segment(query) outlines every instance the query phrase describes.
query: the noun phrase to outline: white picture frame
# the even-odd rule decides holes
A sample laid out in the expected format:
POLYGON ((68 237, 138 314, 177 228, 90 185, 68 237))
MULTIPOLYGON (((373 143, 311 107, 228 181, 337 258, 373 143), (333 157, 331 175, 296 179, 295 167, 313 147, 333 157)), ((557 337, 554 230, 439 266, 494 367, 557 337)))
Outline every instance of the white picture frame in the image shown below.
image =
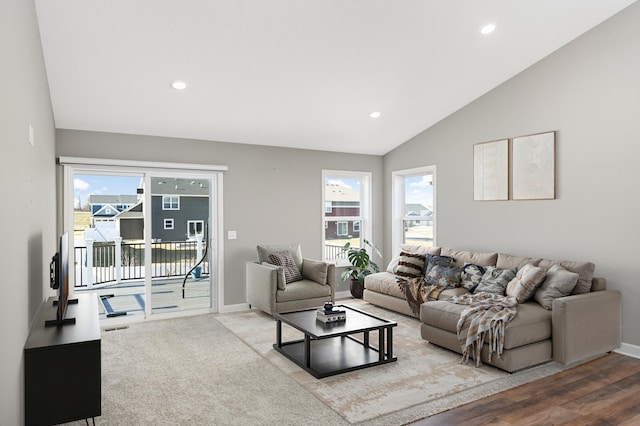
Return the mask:
POLYGON ((500 140, 476 144, 473 147, 474 191, 474 201, 495 201, 508 200, 509 196, 509 139, 500 140))
POLYGON ((512 200, 540 200, 556 198, 555 172, 556 166, 555 153, 556 131, 512 138, 512 200))

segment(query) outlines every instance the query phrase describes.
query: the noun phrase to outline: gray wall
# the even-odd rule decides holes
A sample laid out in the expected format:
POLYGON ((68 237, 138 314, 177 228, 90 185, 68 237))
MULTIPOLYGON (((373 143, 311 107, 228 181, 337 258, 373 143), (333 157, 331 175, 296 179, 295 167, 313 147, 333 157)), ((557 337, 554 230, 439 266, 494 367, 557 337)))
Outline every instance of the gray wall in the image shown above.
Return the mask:
POLYGON ((23 349, 31 322, 45 297, 53 294, 48 285, 48 263, 56 248, 56 201, 54 139, 54 124, 34 5, 33 1, 17 0, 3 0, 0 4, 0 130, 0 142, 4 155, 0 171, 3 202, 0 225, 2 240, 0 260, 2 302, 0 314, 0 425, 20 425, 24 420, 23 349), (31 146, 28 141, 28 124, 34 127, 35 145, 31 146))
POLYGON ((456 248, 506 252, 526 256, 593 261, 596 265, 596 275, 607 278, 609 287, 623 292, 623 342, 640 346, 640 312, 637 308, 640 290, 637 268, 640 206, 638 183, 638 160, 640 153, 640 5, 636 3, 614 17, 386 155, 384 160, 385 176, 385 252, 390 253, 391 229, 389 219, 391 200, 391 171, 426 165, 437 165, 438 245, 456 248), (548 201, 473 202, 472 145, 477 143, 557 129, 557 199, 548 201))
MULTIPOLYGON (((373 173, 373 241, 382 244, 382 156, 359 155, 206 141, 66 130, 56 131, 56 155, 63 156, 226 165, 230 169, 224 176, 224 306, 245 303, 245 262, 256 259, 256 244, 301 242, 304 257, 322 259, 322 184, 321 173, 322 169, 364 171, 373 173), (227 230, 237 230, 237 240, 226 240, 227 230)), ((348 284, 342 283, 337 276, 338 291, 348 291, 348 284)))

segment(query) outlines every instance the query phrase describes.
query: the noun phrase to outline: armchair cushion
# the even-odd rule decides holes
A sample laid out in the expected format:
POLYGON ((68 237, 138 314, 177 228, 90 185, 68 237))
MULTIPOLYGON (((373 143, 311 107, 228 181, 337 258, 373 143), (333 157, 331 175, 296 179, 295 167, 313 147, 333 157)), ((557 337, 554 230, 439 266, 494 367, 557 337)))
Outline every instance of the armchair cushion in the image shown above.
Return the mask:
POLYGON ((275 265, 282 266, 284 273, 285 279, 287 284, 297 281, 299 281, 303 279, 302 275, 291 254, 289 251, 281 251, 283 252, 270 253, 268 256, 269 262, 275 265))
POLYGON ((319 284, 325 285, 329 283, 327 283, 327 276, 328 264, 324 262, 307 259, 303 259, 303 263, 302 274, 303 278, 313 281, 319 284))

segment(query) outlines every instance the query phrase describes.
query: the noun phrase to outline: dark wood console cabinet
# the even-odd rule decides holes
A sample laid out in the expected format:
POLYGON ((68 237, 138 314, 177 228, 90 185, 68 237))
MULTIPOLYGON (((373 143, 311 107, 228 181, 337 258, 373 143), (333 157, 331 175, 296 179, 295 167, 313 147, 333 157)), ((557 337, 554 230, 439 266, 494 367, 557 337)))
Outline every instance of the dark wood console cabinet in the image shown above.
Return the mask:
POLYGON ((75 317, 77 323, 60 326, 45 326, 45 321, 55 318, 54 298, 49 298, 41 308, 31 330, 24 348, 25 424, 30 425, 48 425, 101 416, 101 337, 98 313, 98 303, 96 294, 82 294, 73 296, 78 299, 78 303, 68 305, 66 318, 75 317))

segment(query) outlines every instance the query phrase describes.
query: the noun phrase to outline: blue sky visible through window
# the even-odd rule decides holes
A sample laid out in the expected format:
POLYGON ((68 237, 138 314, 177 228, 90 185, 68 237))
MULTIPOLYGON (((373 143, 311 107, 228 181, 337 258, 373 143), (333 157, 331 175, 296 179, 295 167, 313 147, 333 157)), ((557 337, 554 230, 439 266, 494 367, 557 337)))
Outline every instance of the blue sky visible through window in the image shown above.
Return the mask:
POLYGON ((405 177, 405 204, 421 204, 425 207, 431 210, 433 209, 433 195, 432 174, 428 174, 424 175, 405 177))
POLYGON ((95 175, 84 175, 76 174, 74 177, 74 208, 86 205, 89 200, 89 195, 93 194, 98 195, 136 195, 136 190, 140 184, 141 177, 121 176, 95 175))

